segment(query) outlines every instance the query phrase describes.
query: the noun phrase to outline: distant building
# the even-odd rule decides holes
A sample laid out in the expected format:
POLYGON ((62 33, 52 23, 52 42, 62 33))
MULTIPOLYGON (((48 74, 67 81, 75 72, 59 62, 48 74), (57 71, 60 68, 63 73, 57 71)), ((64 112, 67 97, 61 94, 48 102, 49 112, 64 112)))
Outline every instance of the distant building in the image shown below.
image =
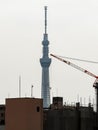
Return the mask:
POLYGON ((5 105, 0 105, 0 130, 5 130, 5 105))
POLYGON ((0 125, 5 125, 5 105, 0 105, 0 125))
POLYGON ((66 106, 68 105, 63 106, 62 103, 63 99, 60 97, 56 97, 54 98, 53 99, 53 104, 52 104, 50 109, 48 110, 44 110, 44 129, 42 130, 98 130, 98 120, 97 122, 98 118, 97 113, 94 112, 92 107, 90 105, 87 107, 80 106, 79 102, 78 104, 77 102, 76 106, 66 106))
POLYGON ((4 105, 0 105, 0 111, 1 115, 0 119, 1 123, 0 126, 0 130, 98 130, 98 113, 94 111, 92 106, 89 103, 88 107, 82 106, 81 107, 80 103, 76 103, 74 106, 64 105, 63 104, 63 98, 61 97, 54 97, 53 99, 53 103, 51 104, 49 108, 43 109, 43 106, 42 99, 30 98, 20 98, 6 99, 6 104, 4 107, 4 105), (2 113, 4 113, 5 116, 4 117, 2 113), (5 107, 6 105, 6 111, 5 112, 5 107), (5 126, 4 124, 5 122, 5 126))
POLYGON ((6 122, 5 126, 5 130, 43 130, 43 103, 42 99, 26 98, 14 98, 12 99, 6 99, 6 105, 5 122, 6 122))

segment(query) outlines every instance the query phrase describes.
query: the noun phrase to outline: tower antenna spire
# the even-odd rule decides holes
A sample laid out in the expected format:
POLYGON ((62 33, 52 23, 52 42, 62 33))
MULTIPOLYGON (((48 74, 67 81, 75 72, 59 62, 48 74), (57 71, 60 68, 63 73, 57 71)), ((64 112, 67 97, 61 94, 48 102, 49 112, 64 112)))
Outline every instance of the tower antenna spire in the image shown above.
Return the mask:
POLYGON ((43 37, 43 42, 42 40, 43 49, 42 47, 43 51, 42 50, 43 54, 42 52, 42 58, 40 58, 40 61, 42 69, 42 82, 41 93, 41 97, 43 100, 43 106, 44 108, 48 108, 50 105, 50 89, 49 74, 49 67, 51 63, 51 57, 50 59, 48 55, 49 51, 49 47, 48 46, 49 44, 47 30, 47 6, 44 6, 45 19, 44 23, 45 21, 44 25, 45 23, 45 29, 44 27, 45 31, 43 37))
POLYGON ((47 6, 44 7, 45 11, 45 34, 47 34, 47 6))

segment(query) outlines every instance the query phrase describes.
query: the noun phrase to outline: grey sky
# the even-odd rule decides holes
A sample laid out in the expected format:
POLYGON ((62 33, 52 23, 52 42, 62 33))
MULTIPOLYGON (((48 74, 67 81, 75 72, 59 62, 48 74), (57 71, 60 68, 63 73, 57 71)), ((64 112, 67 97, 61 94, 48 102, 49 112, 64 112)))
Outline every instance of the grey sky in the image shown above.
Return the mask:
MULTIPOLYGON (((41 43, 43 38, 44 28, 44 6, 47 5, 48 7, 48 32, 50 44, 50 52, 59 55, 72 57, 90 60, 98 61, 98 53, 97 55, 98 46, 98 1, 96 0, 46 0, 0 0, 0 88, 1 86, 0 95, 0 103, 3 103, 5 98, 9 96, 10 97, 18 97, 18 81, 19 75, 21 75, 22 81, 22 96, 30 96, 31 84, 35 85, 34 86, 34 97, 40 97, 41 81, 41 67, 38 59, 42 56, 42 45, 41 43)), ((71 102, 77 100, 78 93, 81 97, 85 97, 87 102, 90 95, 93 100, 95 94, 94 89, 92 85, 95 79, 87 75, 74 69, 55 59, 52 59, 52 63, 50 69, 50 78, 51 96, 63 96, 65 101, 71 102)), ((98 64, 82 63, 84 62, 72 61, 80 66, 89 70, 97 75, 98 75, 98 64)))

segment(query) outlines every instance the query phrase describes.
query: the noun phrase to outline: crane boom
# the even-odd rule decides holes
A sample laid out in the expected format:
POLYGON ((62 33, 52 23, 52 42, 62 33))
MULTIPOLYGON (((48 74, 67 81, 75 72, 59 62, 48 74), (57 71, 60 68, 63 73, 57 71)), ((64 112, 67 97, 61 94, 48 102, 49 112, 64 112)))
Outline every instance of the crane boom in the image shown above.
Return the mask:
POLYGON ((87 70, 83 69, 85 68, 80 67, 77 65, 69 61, 63 59, 53 54, 50 54, 50 55, 59 60, 77 69, 95 78, 98 79, 98 75, 97 77, 96 75, 92 73, 87 70))
POLYGON ((95 81, 93 85, 94 89, 95 87, 96 95, 96 111, 98 114, 98 76, 96 76, 96 75, 92 73, 87 70, 83 69, 85 68, 80 67, 75 64, 74 64, 69 61, 63 59, 53 54, 49 54, 52 56, 55 58, 56 58, 61 61, 79 70, 97 79, 95 81))

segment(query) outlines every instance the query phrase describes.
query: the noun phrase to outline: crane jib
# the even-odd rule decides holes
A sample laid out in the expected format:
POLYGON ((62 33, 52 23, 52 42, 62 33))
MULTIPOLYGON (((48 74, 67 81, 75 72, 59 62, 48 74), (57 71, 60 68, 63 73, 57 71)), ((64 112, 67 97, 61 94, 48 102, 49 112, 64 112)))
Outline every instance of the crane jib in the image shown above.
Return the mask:
POLYGON ((98 75, 97 77, 96 75, 92 73, 87 70, 86 70, 79 66, 75 64, 73 64, 73 63, 63 59, 53 54, 49 54, 52 56, 65 63, 75 68, 76 69, 77 69, 95 78, 98 79, 98 75))

